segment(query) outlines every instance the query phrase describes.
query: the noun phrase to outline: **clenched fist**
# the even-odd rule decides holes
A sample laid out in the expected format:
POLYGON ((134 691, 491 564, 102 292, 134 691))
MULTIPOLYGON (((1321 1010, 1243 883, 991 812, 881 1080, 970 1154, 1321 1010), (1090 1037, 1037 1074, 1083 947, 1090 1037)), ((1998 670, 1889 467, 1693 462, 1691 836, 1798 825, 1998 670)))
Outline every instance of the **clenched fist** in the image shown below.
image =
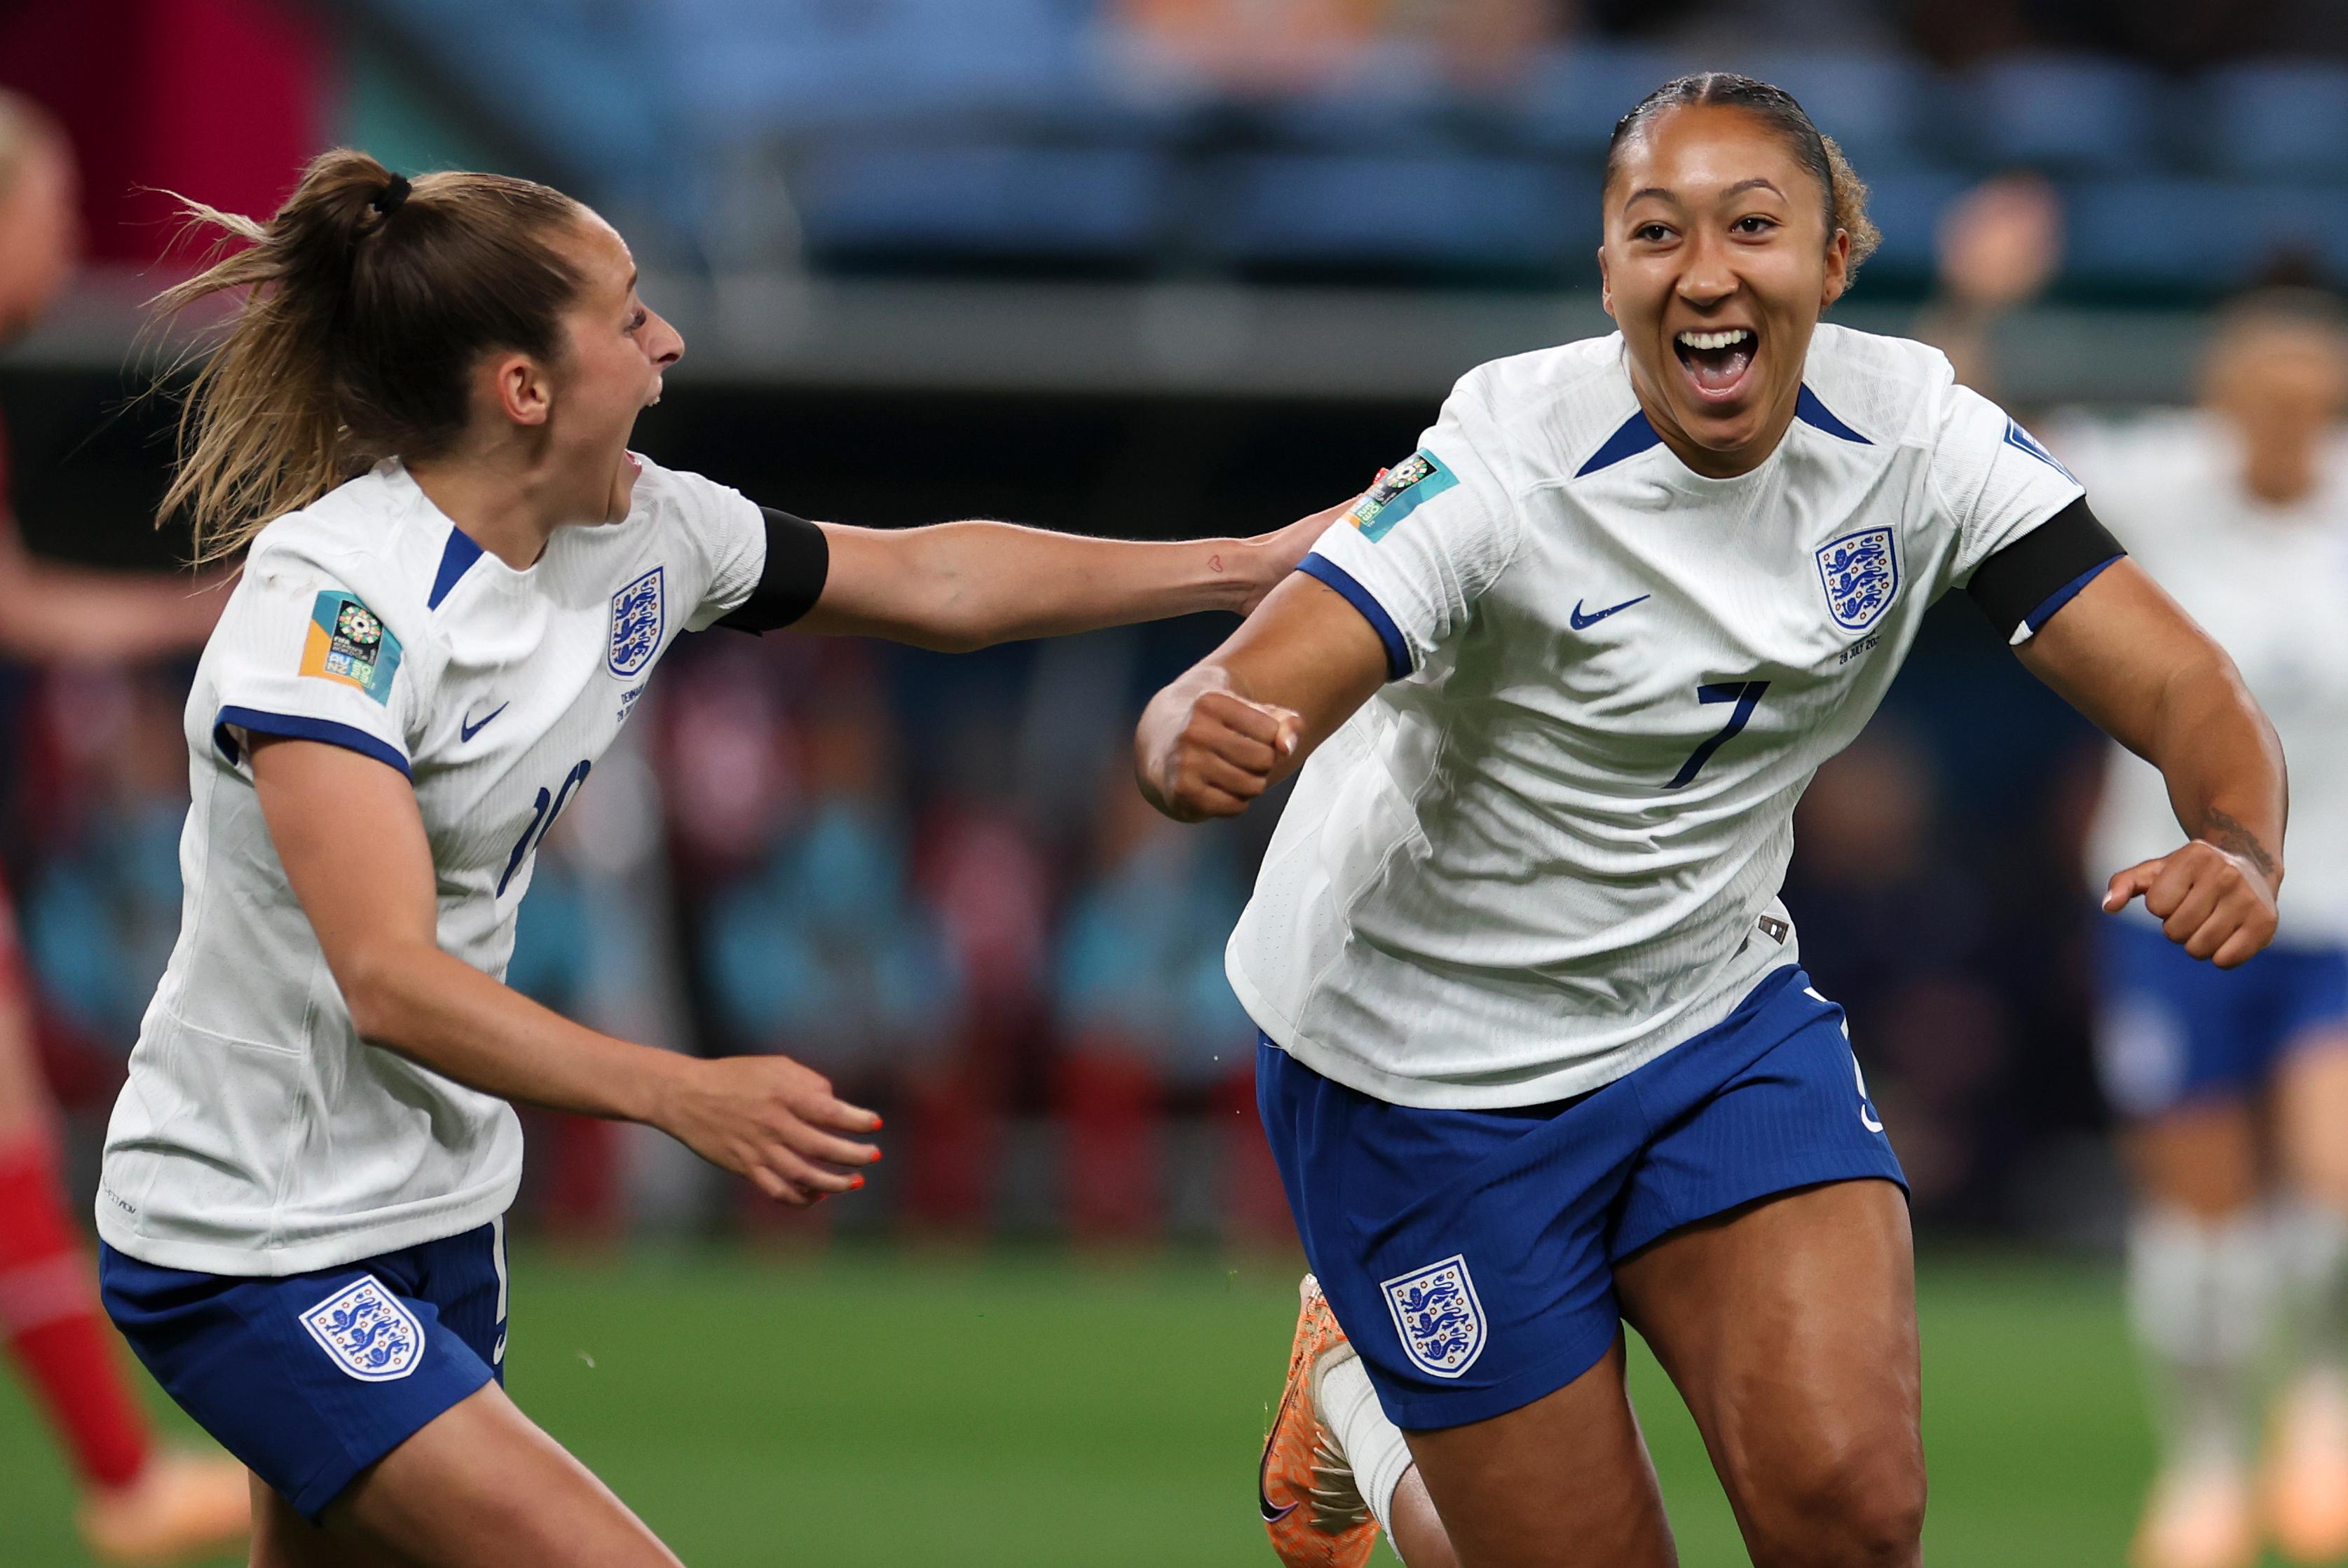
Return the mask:
POLYGON ((2225 849, 2198 838, 2172 853, 2128 868, 2113 876, 2102 907, 2116 913, 2140 894, 2148 913, 2162 920, 2164 934, 2194 958, 2213 961, 2219 969, 2238 966, 2267 946, 2277 931, 2276 883, 2280 875, 2262 851, 2225 849))
POLYGON ((1269 786, 1283 761, 1295 752, 1303 727, 1299 715, 1287 708, 1254 702, 1220 688, 1198 691, 1179 724, 1161 730, 1154 741, 1147 734, 1137 768, 1143 791, 1161 811, 1179 821, 1238 815, 1269 786))

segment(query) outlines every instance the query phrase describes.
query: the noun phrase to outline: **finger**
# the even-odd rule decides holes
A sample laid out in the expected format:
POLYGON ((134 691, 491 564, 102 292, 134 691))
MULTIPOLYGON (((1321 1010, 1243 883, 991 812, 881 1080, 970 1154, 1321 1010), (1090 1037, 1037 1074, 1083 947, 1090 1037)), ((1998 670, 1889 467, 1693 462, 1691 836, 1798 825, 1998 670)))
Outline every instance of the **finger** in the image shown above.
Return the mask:
POLYGON ((804 1206, 806 1200, 795 1186, 764 1166, 754 1165, 747 1171, 749 1178, 768 1198, 796 1206, 804 1206))
POLYGON ((2142 862, 2117 872, 2111 879, 2102 905, 2106 913, 2116 913, 2151 886, 2167 862, 2164 857, 2142 862))
POLYGON ((1179 820, 1196 821, 1210 818, 1232 817, 1243 813, 1252 798, 1242 799, 1227 791, 1205 784, 1183 789, 1177 801, 1179 820))
POLYGON ((2182 945, 2187 954, 2197 960, 2210 960, 2243 925, 2240 916, 2233 912, 2220 911, 2201 923, 2184 939, 2182 945))
POLYGON ((1211 754, 1202 754, 1189 760, 1183 771, 1189 783, 1217 789, 1244 800, 1251 800, 1262 793, 1269 784, 1268 774, 1244 769, 1211 754))
POLYGON ((882 1119, 874 1112, 826 1094, 789 1107, 798 1119, 810 1125, 845 1132, 868 1134, 881 1130, 882 1119))
POLYGON ((801 1157, 787 1146, 770 1150, 767 1156, 767 1164, 787 1181, 811 1194, 838 1193, 855 1190, 866 1184, 862 1174, 827 1170, 801 1157))
POLYGON ((809 1126, 801 1126, 795 1134, 787 1130, 783 1134, 791 1148, 805 1158, 821 1161, 830 1166, 850 1169, 879 1162, 883 1152, 875 1146, 838 1138, 809 1126))
POLYGON ((1276 738, 1272 741, 1262 740, 1228 728, 1215 727, 1189 738, 1200 743, 1201 749, 1251 773, 1268 776, 1282 755, 1276 738))
MULTIPOLYGON (((2163 922, 2163 932, 2173 941, 2188 945, 2207 926, 2223 918, 2230 927, 2240 920, 2240 911, 2228 917, 2219 913, 2227 889, 2224 879, 2206 867, 2198 880, 2190 883, 2163 922)), ((2208 956, 2207 951, 2193 954, 2198 957, 2208 956)), ((2214 951, 2214 942, 2209 951, 2214 951)))
POLYGON ((2258 923, 2248 923, 2236 930, 2215 953, 2211 961, 2217 968, 2229 969, 2238 967, 2263 950, 2271 939, 2273 933, 2272 925, 2262 926, 2258 923))
POLYGON ((1282 757, 1292 756, 1301 741, 1303 727, 1301 716, 1286 709, 1274 709, 1279 717, 1279 727, 1275 745, 1282 757))
POLYGON ((2144 892, 2146 910, 2165 921, 2177 912, 2206 870, 2205 856, 2189 847, 2165 859, 2160 871, 2144 892))
POLYGON ((1276 744, 1280 714, 1283 711, 1256 704, 1228 692, 1210 691, 1200 694, 1193 707, 1193 721, 1203 717, 1217 726, 1231 729, 1269 747, 1276 744))

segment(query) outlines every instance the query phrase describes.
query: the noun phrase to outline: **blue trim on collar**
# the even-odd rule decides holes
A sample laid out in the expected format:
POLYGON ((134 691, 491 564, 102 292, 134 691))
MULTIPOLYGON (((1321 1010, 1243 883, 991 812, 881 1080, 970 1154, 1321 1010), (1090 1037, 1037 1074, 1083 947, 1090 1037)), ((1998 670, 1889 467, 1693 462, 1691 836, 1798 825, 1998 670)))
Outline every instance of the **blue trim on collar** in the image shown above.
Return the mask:
POLYGON ((263 735, 316 741, 342 747, 381 762, 412 779, 410 760, 384 740, 358 727, 307 716, 279 714, 229 705, 220 709, 212 730, 214 744, 232 766, 242 763, 242 748, 229 731, 232 727, 263 735))
POLYGON ((1659 444, 1661 439, 1642 409, 1635 411, 1612 433, 1598 450, 1573 476, 1578 479, 1613 465, 1659 444))
POLYGON ((1407 676, 1413 668, 1407 644, 1391 616, 1366 588, 1333 561, 1316 552, 1306 555, 1297 569, 1321 582, 1344 597, 1370 624, 1378 635, 1385 650, 1389 680, 1407 676))
POLYGON ((427 600, 427 609, 437 609, 466 573, 482 555, 484 548, 458 528, 452 525, 427 600))
POLYGON ((1844 423, 1829 411, 1805 382, 1797 391, 1797 418, 1826 433, 1857 444, 1870 445, 1875 444, 1844 423))

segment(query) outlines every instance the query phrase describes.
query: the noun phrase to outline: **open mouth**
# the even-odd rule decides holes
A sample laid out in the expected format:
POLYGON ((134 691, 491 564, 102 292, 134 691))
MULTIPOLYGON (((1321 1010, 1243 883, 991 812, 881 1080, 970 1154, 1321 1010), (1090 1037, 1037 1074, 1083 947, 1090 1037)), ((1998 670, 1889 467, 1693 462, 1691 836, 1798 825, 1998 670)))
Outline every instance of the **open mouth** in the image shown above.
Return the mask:
POLYGON ((1725 403, 1736 398, 1754 363, 1757 349, 1757 335, 1748 328, 1730 327, 1707 330, 1688 329, 1677 333, 1673 346, 1696 396, 1705 403, 1725 403))

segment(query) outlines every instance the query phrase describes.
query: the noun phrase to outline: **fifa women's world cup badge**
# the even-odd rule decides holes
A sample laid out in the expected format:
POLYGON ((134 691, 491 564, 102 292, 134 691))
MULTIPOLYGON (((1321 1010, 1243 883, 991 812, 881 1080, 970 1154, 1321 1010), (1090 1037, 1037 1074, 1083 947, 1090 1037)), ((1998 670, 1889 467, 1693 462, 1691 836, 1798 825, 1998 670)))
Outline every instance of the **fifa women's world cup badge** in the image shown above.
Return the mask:
POLYGON ((635 676, 648 665, 660 647, 664 621, 664 569, 656 566, 613 595, 608 666, 612 674, 623 678, 635 676))
POLYGON ((1850 632, 1862 632, 1871 627, 1893 601, 1900 583, 1895 537, 1890 528, 1876 528, 1839 537, 1815 552, 1830 613, 1837 624, 1850 632))
POLYGON ((1450 1379, 1462 1376, 1477 1359, 1485 1343, 1485 1319, 1463 1254, 1457 1254, 1427 1267, 1385 1282, 1381 1286, 1405 1349, 1413 1364, 1435 1377, 1450 1379))
POLYGON ((381 704, 386 704, 402 655, 401 642, 358 598, 345 593, 330 590, 317 595, 307 631, 299 674, 331 680, 356 687, 381 704))
POLYGON ((348 1376, 363 1381, 389 1381, 404 1377, 414 1370, 425 1342, 422 1326, 401 1302, 371 1274, 337 1291, 304 1313, 301 1321, 313 1338, 348 1376))

